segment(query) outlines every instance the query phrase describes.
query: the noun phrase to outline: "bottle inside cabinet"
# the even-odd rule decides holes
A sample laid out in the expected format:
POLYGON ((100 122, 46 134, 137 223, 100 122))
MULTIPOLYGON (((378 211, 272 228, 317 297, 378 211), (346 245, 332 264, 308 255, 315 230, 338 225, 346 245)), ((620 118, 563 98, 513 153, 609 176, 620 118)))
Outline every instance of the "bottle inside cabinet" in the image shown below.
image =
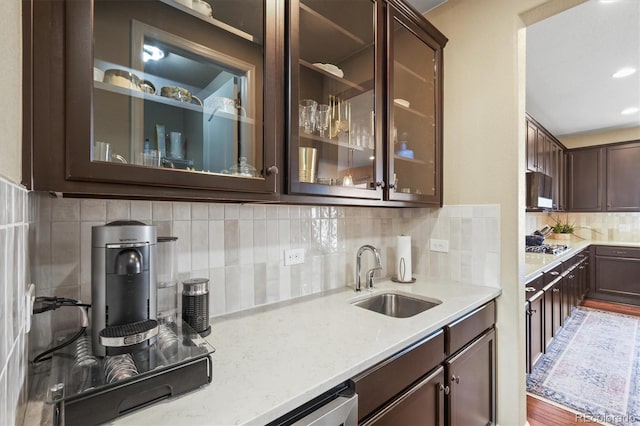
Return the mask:
POLYGON ((375 86, 374 82, 375 62, 375 3, 370 0, 347 0, 339 2, 330 2, 319 0, 301 0, 296 11, 298 22, 298 77, 297 92, 292 95, 292 127, 295 127, 296 111, 298 118, 297 129, 293 128, 292 156, 298 155, 298 170, 292 170, 292 179, 300 183, 333 186, 375 189, 375 86))
POLYGON ((189 0, 126 1, 96 0, 94 4, 94 78, 93 101, 93 143, 91 160, 124 163, 137 167, 170 168, 213 174, 223 174, 246 178, 260 178, 264 176, 263 108, 264 100, 264 2, 260 0, 231 1, 189 0))

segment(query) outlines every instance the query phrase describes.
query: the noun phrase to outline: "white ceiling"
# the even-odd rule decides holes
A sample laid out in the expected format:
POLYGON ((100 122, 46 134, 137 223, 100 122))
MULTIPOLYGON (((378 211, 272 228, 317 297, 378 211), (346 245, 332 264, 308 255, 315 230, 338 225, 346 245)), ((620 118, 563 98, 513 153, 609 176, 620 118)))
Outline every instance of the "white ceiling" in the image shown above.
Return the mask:
MULTIPOLYGON (((640 126, 640 112, 632 115, 620 115, 621 110, 630 107, 640 107, 640 0, 589 0, 582 4, 531 26, 527 28, 526 110, 538 121, 557 137, 615 129, 640 126), (636 74, 622 79, 614 79, 610 76, 619 69, 630 65, 638 70, 636 74)), ((445 2, 447 0, 408 0, 416 9, 423 13, 445 2)))
POLYGON ((640 107, 640 0, 590 0, 585 3, 528 27, 526 39, 527 45, 526 110, 541 124, 557 137, 640 125, 640 113, 621 115, 621 111, 629 107, 640 107), (631 76, 619 79, 611 77, 618 69, 630 66, 636 68, 637 72, 631 76))

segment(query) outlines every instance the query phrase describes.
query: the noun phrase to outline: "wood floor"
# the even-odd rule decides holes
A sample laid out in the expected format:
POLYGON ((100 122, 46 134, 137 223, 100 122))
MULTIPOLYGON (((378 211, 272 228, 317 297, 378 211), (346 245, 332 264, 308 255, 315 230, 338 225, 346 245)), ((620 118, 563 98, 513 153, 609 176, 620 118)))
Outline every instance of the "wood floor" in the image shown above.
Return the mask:
MULTIPOLYGON (((583 424, 588 422, 578 419, 577 415, 571 411, 565 410, 554 405, 528 395, 527 398, 527 413, 528 421, 531 426, 558 426, 583 424)), ((586 307, 624 314, 640 316, 640 307, 613 303, 590 299, 586 299, 582 305, 586 307)), ((592 426, 597 423, 589 422, 592 426)))

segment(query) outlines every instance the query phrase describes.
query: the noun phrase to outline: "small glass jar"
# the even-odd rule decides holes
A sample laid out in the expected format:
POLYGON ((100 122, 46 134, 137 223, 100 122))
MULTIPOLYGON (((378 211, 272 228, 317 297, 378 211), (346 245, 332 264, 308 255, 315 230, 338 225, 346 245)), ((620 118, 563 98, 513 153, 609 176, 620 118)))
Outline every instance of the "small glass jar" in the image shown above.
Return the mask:
POLYGON ((157 260, 156 264, 157 274, 157 319, 160 324, 167 324, 176 322, 178 308, 178 301, 177 254, 176 249, 178 237, 169 236, 163 237, 157 237, 157 260))

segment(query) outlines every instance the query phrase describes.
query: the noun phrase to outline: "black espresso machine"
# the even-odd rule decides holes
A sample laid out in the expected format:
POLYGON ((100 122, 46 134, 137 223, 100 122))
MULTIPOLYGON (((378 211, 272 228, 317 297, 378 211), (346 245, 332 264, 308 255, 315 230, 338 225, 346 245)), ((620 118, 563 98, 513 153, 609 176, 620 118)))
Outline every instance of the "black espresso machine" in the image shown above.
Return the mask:
MULTIPOLYGON (((206 340, 177 315, 157 317, 157 276, 165 259, 156 258, 158 241, 155 226, 133 221, 119 221, 92 228, 92 316, 91 331, 54 353, 46 401, 53 405, 53 425, 82 426, 102 424, 124 414, 158 401, 194 390, 211 382, 213 374, 212 354, 215 350, 206 340)), ((62 330, 56 340, 67 340, 71 333, 62 330)))
POLYGON ((156 227, 136 221, 116 221, 103 226, 92 227, 92 347, 94 355, 103 357, 107 355, 118 355, 142 349, 155 342, 158 331, 158 323, 156 319, 157 302, 156 289, 156 227))

